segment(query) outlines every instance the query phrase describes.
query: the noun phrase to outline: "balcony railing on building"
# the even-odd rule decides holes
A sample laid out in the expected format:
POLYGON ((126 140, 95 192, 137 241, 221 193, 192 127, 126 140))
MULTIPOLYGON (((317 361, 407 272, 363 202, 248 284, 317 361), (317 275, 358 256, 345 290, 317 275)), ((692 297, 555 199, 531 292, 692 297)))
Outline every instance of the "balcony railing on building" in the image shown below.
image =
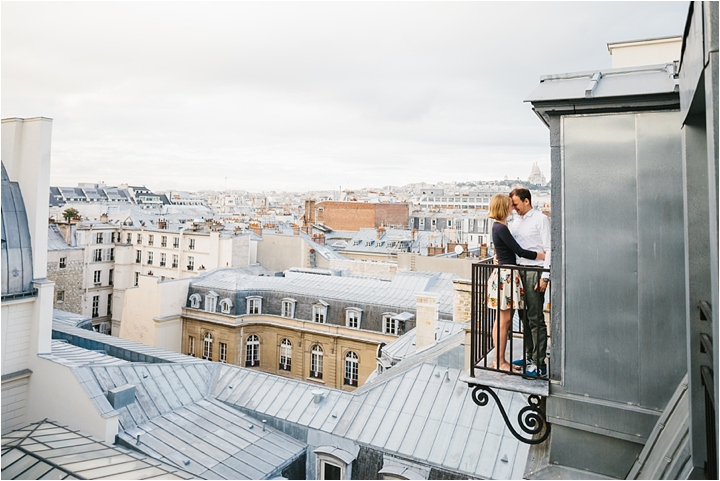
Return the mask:
MULTIPOLYGON (((480 371, 491 371, 531 379, 548 381, 547 371, 543 373, 527 364, 523 333, 527 326, 527 312, 524 308, 516 310, 512 317, 507 335, 507 349, 510 368, 504 369, 494 364, 498 356, 495 348, 500 342, 500 328, 493 337, 493 325, 500 317, 500 303, 494 307, 488 307, 488 299, 490 295, 499 297, 497 292, 490 292, 491 288, 488 284, 488 280, 496 269, 510 270, 510 279, 515 279, 515 274, 533 271, 538 273, 538 278, 550 270, 540 267, 509 265, 494 265, 491 258, 472 265, 471 350, 470 375, 474 379, 480 371)), ((550 313, 549 303, 543 302, 543 311, 546 328, 550 313)), ((514 290, 511 289, 510 306, 515 305, 514 290)), ((535 288, 535 286, 522 286, 526 290, 535 288)), ((548 328, 548 347, 551 342, 548 328)), ((496 289, 502 291, 501 285, 496 289)), ((545 300, 549 294, 547 290, 545 300)))

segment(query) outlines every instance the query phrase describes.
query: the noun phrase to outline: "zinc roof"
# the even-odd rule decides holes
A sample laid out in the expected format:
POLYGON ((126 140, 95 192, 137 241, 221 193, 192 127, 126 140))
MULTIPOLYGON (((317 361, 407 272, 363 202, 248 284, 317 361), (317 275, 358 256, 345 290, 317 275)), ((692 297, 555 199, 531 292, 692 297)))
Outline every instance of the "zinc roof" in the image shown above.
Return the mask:
POLYGON ((187 471, 121 447, 107 444, 82 433, 49 420, 45 420, 2 435, 2 479, 93 479, 106 478, 129 479, 192 479, 193 475, 187 471))
MULTIPOLYGON (((416 350, 416 335, 417 329, 413 329, 382 347, 382 351, 390 357, 398 361, 415 354, 416 350)), ((437 320, 435 330, 436 342, 440 342, 457 333, 463 331, 464 323, 451 321, 437 320)))
POLYGON ((675 92, 677 88, 677 80, 674 76, 674 64, 660 64, 662 65, 632 67, 626 68, 543 76, 540 83, 525 101, 530 102, 561 100, 617 97, 622 96, 649 95, 675 92))
POLYGON ((446 315, 453 315, 453 280, 456 274, 416 271, 408 271, 397 274, 390 281, 377 278, 342 276, 327 276, 287 271, 284 277, 266 277, 248 276, 236 268, 214 270, 192 281, 190 286, 231 291, 245 290, 278 292, 288 295, 301 295, 327 300, 349 301, 356 304, 387 306, 399 309, 414 311, 417 303, 416 294, 420 292, 434 292, 438 294, 439 312, 446 315))
MULTIPOLYGON (((438 350, 409 358, 410 366, 405 368, 401 362, 374 381, 351 393, 333 389, 322 388, 309 382, 297 381, 234 366, 221 366, 213 392, 218 400, 261 417, 266 416, 336 435, 376 449, 424 464, 428 463, 475 477, 503 479, 522 479, 529 447, 515 439, 494 406, 479 407, 472 400, 467 384, 460 380, 463 370, 439 365, 437 361, 438 350), (324 391, 320 403, 314 400, 316 391, 324 391)), ((511 419, 516 419, 520 409, 528 405, 522 394, 499 390, 498 394, 511 419)), ((453 336, 450 347, 461 344, 463 335, 453 336)))
POLYGON ((48 224, 48 251, 53 251, 75 249, 82 249, 82 247, 72 246, 66 243, 63 235, 56 224, 48 224))
MULTIPOLYGON (((306 451, 304 444, 208 396, 218 363, 126 363, 114 365, 94 364, 72 370, 89 396, 102 396, 109 390, 130 384, 136 388, 133 402, 116 408, 112 413, 117 414, 121 432, 117 436, 122 442, 155 459, 182 467, 196 477, 211 479, 263 479, 280 475, 281 470, 306 451)), ((94 404, 100 409, 108 409, 110 405, 101 399, 94 404)))

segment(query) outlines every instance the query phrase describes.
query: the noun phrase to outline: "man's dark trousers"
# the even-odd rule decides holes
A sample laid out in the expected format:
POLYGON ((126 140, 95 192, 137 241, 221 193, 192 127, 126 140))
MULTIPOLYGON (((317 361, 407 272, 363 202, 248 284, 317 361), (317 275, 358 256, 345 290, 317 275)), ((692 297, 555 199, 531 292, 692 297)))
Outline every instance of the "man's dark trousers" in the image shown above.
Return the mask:
POLYGON ((540 272, 532 270, 525 271, 521 269, 520 274, 524 289, 525 315, 522 315, 524 336, 524 345, 526 357, 532 360, 539 369, 546 369, 547 331, 543 310, 545 293, 535 289, 539 282, 540 276, 540 272))

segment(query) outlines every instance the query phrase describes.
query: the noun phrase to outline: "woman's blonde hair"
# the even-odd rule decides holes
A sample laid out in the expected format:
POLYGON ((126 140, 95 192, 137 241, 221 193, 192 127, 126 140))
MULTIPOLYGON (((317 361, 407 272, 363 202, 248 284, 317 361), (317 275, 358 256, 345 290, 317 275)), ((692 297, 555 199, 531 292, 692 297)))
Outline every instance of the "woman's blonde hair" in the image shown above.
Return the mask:
POLYGON ((495 194, 492 198, 490 202, 488 217, 492 219, 499 220, 506 220, 510 213, 510 208, 511 200, 509 196, 504 194, 495 194))

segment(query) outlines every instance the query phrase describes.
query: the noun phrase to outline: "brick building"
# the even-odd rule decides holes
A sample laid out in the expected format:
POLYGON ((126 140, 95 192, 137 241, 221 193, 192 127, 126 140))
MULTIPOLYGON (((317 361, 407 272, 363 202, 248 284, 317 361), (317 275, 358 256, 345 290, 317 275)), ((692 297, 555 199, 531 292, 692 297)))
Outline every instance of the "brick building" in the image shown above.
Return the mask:
POLYGON ((409 204, 403 203, 370 203, 354 202, 324 201, 316 204, 313 199, 306 200, 305 213, 303 217, 305 229, 308 234, 313 225, 320 225, 336 230, 356 231, 362 228, 378 228, 382 226, 388 227, 407 228, 409 219, 409 204))

